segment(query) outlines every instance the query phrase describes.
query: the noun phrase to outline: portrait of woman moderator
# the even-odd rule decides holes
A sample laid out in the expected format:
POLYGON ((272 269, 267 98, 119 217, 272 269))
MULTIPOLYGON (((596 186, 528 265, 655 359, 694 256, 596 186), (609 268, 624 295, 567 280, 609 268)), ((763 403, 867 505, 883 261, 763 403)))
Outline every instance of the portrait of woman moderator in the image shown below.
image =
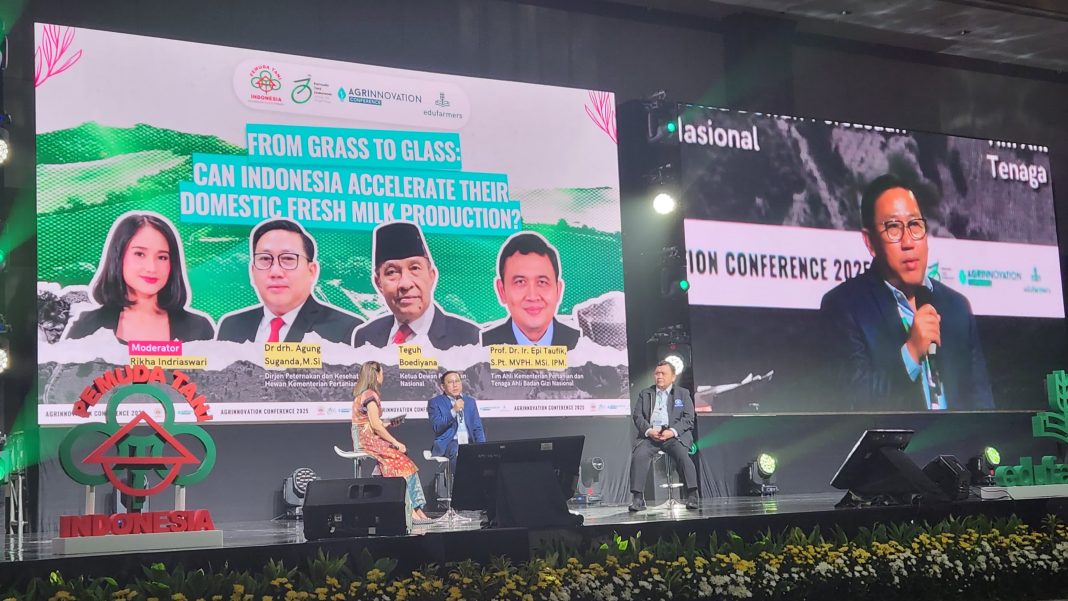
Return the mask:
POLYGON ((380 471, 384 477, 401 477, 406 479, 408 495, 413 509, 413 520, 425 522, 430 520, 422 510, 426 503, 418 473, 418 468, 406 454, 406 446, 391 435, 382 419, 382 410, 379 390, 384 377, 381 365, 374 361, 366 361, 361 367, 354 391, 352 432, 354 448, 361 448, 379 462, 380 471))
POLYGON ((209 318, 186 309, 189 296, 180 247, 173 226, 161 216, 147 213, 126 214, 114 225, 91 288, 92 299, 100 304, 99 308, 81 313, 70 327, 66 337, 70 339, 86 338, 101 329, 111 330, 120 342, 136 341, 211 340, 215 331, 209 318))

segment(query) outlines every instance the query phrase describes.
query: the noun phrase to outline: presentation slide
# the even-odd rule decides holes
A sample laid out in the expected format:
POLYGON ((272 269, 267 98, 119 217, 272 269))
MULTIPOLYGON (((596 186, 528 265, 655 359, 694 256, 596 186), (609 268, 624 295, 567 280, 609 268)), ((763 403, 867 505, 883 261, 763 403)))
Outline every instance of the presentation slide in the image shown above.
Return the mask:
MULTIPOLYGON (((80 399, 94 419, 103 420, 107 391, 120 383, 178 373, 207 398, 215 422, 344 421, 351 418, 352 391, 360 365, 373 359, 386 368, 382 394, 386 416, 426 417, 426 400, 439 393, 438 378, 446 369, 459 371, 484 417, 628 414, 629 381, 622 272, 615 99, 612 93, 443 75, 37 23, 36 116, 40 424, 80 423, 71 410, 80 399)), ((196 420, 192 406, 177 411, 180 422, 196 420)), ((161 408, 127 403, 123 413, 161 408)))
POLYGON ((746 113, 683 105, 676 123, 680 147, 693 349, 699 410, 729 413, 1036 410, 1046 404, 1042 378, 1066 360, 1064 306, 1048 147, 950 136, 857 124, 746 113), (940 344, 930 354, 917 333, 916 354, 908 344, 930 314, 932 305, 940 344), (865 190, 874 195, 871 214, 861 212, 865 190))

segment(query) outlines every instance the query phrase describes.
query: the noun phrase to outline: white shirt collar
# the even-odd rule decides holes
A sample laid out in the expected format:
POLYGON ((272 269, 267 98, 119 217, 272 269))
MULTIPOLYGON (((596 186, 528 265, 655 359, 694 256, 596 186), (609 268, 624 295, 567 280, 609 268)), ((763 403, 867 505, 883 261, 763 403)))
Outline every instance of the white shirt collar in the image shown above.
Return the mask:
MULTIPOLYGON (((263 309, 263 314, 257 331, 256 342, 266 342, 269 337, 271 321, 276 317, 264 304, 263 309)), ((307 298, 305 301, 292 310, 280 316, 285 323, 279 332, 279 340, 284 341, 297 316, 307 302, 307 298)))
MULTIPOLYGON (((436 308, 432 302, 425 312, 418 318, 408 323, 409 327, 413 330, 414 334, 407 338, 406 343, 410 342, 414 343, 423 344, 424 341, 428 341, 428 333, 434 319, 436 308)), ((402 323, 394 317, 394 323, 390 331, 388 340, 392 342, 402 323)))

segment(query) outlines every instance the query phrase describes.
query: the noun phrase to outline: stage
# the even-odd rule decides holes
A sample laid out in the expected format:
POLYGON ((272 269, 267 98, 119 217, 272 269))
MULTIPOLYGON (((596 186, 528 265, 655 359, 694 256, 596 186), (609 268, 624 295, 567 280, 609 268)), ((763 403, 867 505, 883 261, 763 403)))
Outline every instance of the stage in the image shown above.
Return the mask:
POLYGON ((301 566, 321 549, 327 554, 352 556, 366 549, 374 556, 398 559, 398 569, 416 569, 428 563, 444 564, 470 559, 481 563, 506 554, 515 564, 528 560, 534 550, 561 543, 580 548, 617 534, 627 538, 641 532, 642 538, 653 542, 658 537, 696 535, 699 547, 714 532, 722 536, 732 531, 747 539, 765 530, 776 532, 797 526, 807 531, 818 525, 826 533, 838 525, 849 534, 874 524, 913 521, 933 523, 946 517, 983 514, 992 518, 1013 515, 1036 527, 1048 513, 1068 517, 1068 498, 1046 498, 1022 500, 970 500, 933 505, 834 509, 842 494, 838 493, 704 499, 697 511, 658 505, 636 514, 628 511, 626 505, 571 505, 571 509, 585 518, 582 526, 564 529, 529 530, 521 528, 481 529, 477 513, 465 513, 471 520, 460 523, 439 521, 414 527, 410 535, 390 537, 359 537, 306 542, 301 521, 240 522, 216 524, 224 533, 222 548, 97 556, 60 556, 52 551, 53 534, 6 535, 0 560, 0 583, 17 583, 58 570, 64 577, 141 575, 141 567, 158 561, 169 567, 181 564, 189 568, 221 568, 224 564, 235 570, 260 569, 269 559, 282 560, 290 567, 301 566))

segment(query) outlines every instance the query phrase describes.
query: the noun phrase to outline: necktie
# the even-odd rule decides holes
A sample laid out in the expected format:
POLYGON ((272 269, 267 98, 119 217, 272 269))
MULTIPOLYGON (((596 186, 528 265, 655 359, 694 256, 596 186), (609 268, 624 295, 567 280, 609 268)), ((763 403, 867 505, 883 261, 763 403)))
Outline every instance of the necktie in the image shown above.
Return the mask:
POLYGON ((395 335, 393 339, 393 344, 404 344, 406 340, 414 334, 414 332, 408 324, 402 324, 395 335))
POLYGON ((270 325, 271 328, 267 342, 274 343, 279 341, 279 336, 281 328, 286 324, 282 317, 276 317, 271 320, 270 325))

